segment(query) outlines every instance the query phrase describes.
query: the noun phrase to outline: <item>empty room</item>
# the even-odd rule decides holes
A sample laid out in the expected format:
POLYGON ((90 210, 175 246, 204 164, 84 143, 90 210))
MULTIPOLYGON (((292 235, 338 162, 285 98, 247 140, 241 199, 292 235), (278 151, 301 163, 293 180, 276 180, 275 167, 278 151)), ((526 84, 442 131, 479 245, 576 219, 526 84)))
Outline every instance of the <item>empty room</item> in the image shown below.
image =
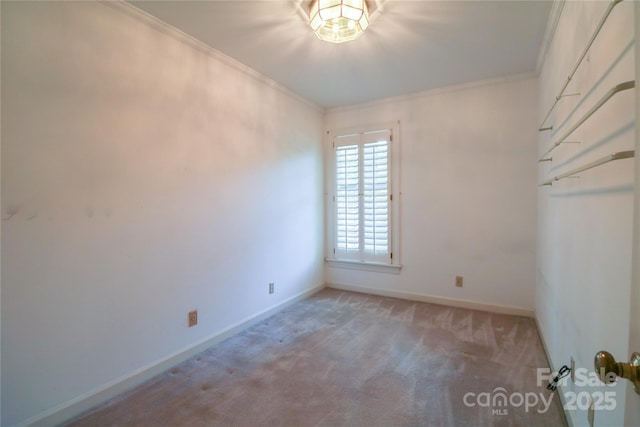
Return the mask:
POLYGON ((176 1, 4 1, 0 2, 1 270, 0 425, 5 426, 640 426, 640 129, 640 2, 633 0, 591 1, 404 1, 400 0, 176 1))

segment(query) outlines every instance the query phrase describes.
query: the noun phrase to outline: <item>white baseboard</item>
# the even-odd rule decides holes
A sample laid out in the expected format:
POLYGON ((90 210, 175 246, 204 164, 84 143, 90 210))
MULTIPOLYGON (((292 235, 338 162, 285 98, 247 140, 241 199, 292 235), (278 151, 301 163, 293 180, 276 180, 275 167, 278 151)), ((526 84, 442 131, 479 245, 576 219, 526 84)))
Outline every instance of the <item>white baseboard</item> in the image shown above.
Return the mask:
POLYGON ((178 364, 194 356, 212 346, 273 315, 289 306, 310 296, 323 289, 326 284, 320 284, 306 291, 300 293, 270 308, 242 320, 236 324, 226 329, 154 362, 148 364, 122 377, 116 379, 100 387, 40 414, 17 425, 14 427, 48 427, 58 425, 70 419, 79 415, 95 406, 139 385, 178 364))
MULTIPOLYGON (((559 368, 554 365, 551 357, 546 343, 543 335, 542 335, 540 326, 537 317, 534 318, 538 332, 539 337, 541 341, 551 372, 558 372, 559 368)), ((574 427, 578 425, 575 419, 575 415, 574 411, 563 410, 565 417, 565 419, 569 427, 574 427)), ((562 408, 565 408, 567 403, 564 391, 563 392, 564 387, 559 382, 556 392, 560 400, 562 408)))
POLYGON ((520 316, 534 318, 535 314, 534 310, 521 307, 489 304, 459 299, 444 297, 440 297, 403 291, 371 288, 367 287, 337 283, 327 283, 327 287, 331 288, 391 297, 408 300, 424 302, 456 307, 485 311, 494 313, 515 315, 520 316))

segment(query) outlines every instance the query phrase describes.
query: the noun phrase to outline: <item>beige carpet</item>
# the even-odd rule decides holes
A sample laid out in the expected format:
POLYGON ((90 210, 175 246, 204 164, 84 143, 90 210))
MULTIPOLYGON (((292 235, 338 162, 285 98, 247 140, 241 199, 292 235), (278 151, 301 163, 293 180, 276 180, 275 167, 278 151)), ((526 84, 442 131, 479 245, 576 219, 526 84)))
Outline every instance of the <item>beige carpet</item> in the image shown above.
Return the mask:
POLYGON ((566 426, 558 397, 536 385, 536 368, 549 367, 533 319, 414 302, 329 289, 325 289, 310 298, 291 306, 278 314, 209 349, 135 389, 112 400, 66 425, 73 426, 439 426, 566 426), (546 409, 542 400, 552 398, 546 409), (534 394, 540 400, 534 407, 534 394), (500 394, 508 401, 498 399, 500 394))

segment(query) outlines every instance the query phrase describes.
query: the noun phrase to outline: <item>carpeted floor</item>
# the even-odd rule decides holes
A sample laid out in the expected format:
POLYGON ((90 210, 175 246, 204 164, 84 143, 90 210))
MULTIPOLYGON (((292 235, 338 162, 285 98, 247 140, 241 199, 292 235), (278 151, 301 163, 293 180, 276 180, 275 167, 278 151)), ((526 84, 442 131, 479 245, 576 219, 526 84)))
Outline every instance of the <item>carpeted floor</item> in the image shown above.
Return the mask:
POLYGON ((98 407, 67 424, 73 426, 435 426, 566 426, 558 396, 537 385, 536 369, 549 367, 534 322, 530 319, 329 289, 325 290, 234 336, 142 385, 98 407))

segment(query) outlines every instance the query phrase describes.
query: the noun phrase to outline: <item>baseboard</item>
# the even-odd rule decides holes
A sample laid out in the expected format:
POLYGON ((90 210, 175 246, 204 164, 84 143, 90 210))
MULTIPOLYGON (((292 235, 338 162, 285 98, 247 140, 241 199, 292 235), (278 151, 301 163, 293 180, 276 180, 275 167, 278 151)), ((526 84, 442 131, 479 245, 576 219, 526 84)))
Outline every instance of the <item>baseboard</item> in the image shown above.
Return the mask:
MULTIPOLYGON (((574 427, 578 425, 575 419, 575 415, 573 411, 568 411, 564 409, 567 403, 564 391, 563 392, 564 387, 559 382, 556 392, 560 400, 568 427, 574 427)), ((552 372, 557 372, 560 368, 554 365, 551 357, 545 340, 543 334, 542 336, 540 325, 536 316, 534 318, 539 337, 543 347, 546 357, 547 361, 552 372)))
POLYGON ((327 283, 327 287, 343 290, 392 297, 401 299, 431 303, 442 305, 464 308, 502 314, 507 314, 533 318, 535 317, 534 310, 521 307, 489 304, 482 303, 466 300, 428 295, 403 291, 371 288, 367 287, 337 283, 327 283))
POLYGON ((194 356, 210 347, 271 316, 291 305, 308 297, 323 289, 325 283, 315 286, 261 312, 246 318, 224 330, 163 358, 146 365, 128 374, 80 396, 70 401, 49 410, 44 413, 16 425, 15 427, 48 427, 58 425, 79 415, 95 406, 137 386, 178 364, 194 356))

